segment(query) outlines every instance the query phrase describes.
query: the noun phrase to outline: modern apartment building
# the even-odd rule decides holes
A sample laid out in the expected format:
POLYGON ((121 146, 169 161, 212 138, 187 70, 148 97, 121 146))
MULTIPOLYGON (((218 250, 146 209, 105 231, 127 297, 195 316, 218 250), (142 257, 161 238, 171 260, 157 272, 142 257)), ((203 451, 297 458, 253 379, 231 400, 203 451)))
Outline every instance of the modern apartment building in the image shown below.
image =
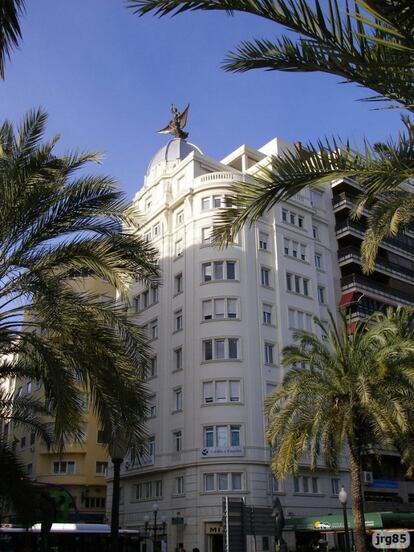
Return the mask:
MULTIPOLYGON (((334 313, 340 297, 340 273, 337 261, 337 242, 330 190, 303 191, 287 202, 278 204, 251 229, 243 229, 233 244, 225 249, 213 248, 210 238, 215 216, 228 202, 229 187, 234 180, 247 179, 269 161, 269 155, 278 155, 291 146, 276 138, 258 150, 243 145, 219 162, 209 158, 197 147, 182 139, 174 138, 157 153, 149 164, 143 187, 133 200, 145 218, 140 231, 159 249, 163 286, 146 290, 138 283, 130 289, 130 316, 147 328, 154 352, 148 383, 153 393, 148 427, 151 437, 146 456, 138 460, 125 459, 121 473, 121 526, 144 529, 146 520, 153 524, 153 504, 157 507, 158 520, 166 519, 169 551, 182 544, 188 550, 196 546, 203 552, 222 551, 222 500, 224 496, 243 497, 248 505, 271 506, 273 497, 279 495, 287 517, 339 512, 338 493, 341 483, 350 488, 346 457, 342 459, 339 474, 330 474, 322 465, 318 471, 311 472, 305 458, 299 476, 280 481, 273 480, 269 467, 270 456, 265 434, 264 399, 283 378, 285 369, 281 365, 281 351, 292 339, 292 331, 297 328, 319 331, 313 324, 312 316, 328 320, 328 308, 334 313)), ((256 543, 258 551, 268 549, 270 540, 265 537, 256 543)))
MULTIPOLYGON (((332 201, 336 224, 335 230, 338 242, 338 262, 341 273, 341 297, 339 302, 351 315, 353 320, 358 320, 388 306, 406 305, 414 307, 414 232, 410 229, 403 235, 385 239, 381 243, 374 271, 368 276, 363 274, 361 267, 360 246, 365 233, 367 213, 366 209, 357 221, 352 218, 351 211, 360 188, 351 180, 338 180, 332 184, 333 197, 332 201)), ((380 459, 373 454, 365 457, 363 461, 364 467, 363 474, 366 511, 414 511, 414 482, 407 476, 405 467, 401 464, 399 455, 394 450, 382 450, 380 459)))

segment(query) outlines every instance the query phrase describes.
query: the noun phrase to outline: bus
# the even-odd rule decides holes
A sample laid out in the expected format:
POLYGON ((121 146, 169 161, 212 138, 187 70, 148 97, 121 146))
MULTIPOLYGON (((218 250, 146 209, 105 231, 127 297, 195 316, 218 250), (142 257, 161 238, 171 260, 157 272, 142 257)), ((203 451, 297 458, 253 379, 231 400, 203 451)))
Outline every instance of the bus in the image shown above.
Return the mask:
MULTIPOLYGON (((109 525, 103 524, 69 523, 53 523, 48 538, 48 552, 111 552, 111 530, 109 525)), ((44 552, 45 548, 42 544, 41 524, 36 524, 29 528, 25 528, 9 525, 0 525, 0 552, 44 552)), ((119 529, 119 552, 139 552, 141 545, 145 540, 142 534, 137 530, 119 529)))

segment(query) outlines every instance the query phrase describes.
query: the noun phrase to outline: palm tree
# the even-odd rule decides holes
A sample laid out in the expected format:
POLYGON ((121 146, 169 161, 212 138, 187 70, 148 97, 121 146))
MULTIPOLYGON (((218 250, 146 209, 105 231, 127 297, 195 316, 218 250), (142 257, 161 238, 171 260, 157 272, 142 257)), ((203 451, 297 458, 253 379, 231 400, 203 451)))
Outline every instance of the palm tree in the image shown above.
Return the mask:
POLYGON ((135 212, 125 201, 111 177, 85 175, 85 164, 99 160, 95 153, 55 155, 53 151, 59 137, 43 142, 47 115, 39 110, 28 113, 16 133, 12 124, 6 121, 0 127, 0 353, 2 376, 31 378, 43 382, 46 401, 53 415, 56 446, 62 447, 65 439, 82 438, 82 393, 88 393, 102 429, 109 435, 121 429, 129 435, 131 447, 141 445, 145 437, 144 421, 146 412, 145 370, 151 353, 147 337, 139 327, 127 319, 125 307, 126 291, 130 282, 138 280, 156 286, 159 280, 156 251, 138 235, 136 229, 139 221, 135 212), (116 289, 121 302, 117 303, 111 297, 105 298, 92 290, 96 281, 116 289))
POLYGON ((21 36, 21 32, 19 19, 23 14, 25 10, 25 0, 3 0, 0 4, 0 78, 4 79, 6 59, 9 59, 13 48, 18 47, 21 36))
MULTIPOLYGON (((414 5, 412 0, 356 0, 352 9, 347 4, 335 0, 314 0, 312 8, 308 0, 169 0, 129 0, 129 6, 140 15, 152 12, 160 16, 198 10, 224 10, 229 13, 240 11, 261 17, 289 29, 298 35, 296 42, 290 35, 273 40, 243 41, 225 60, 224 67, 226 71, 243 72, 253 69, 260 69, 296 72, 323 72, 340 76, 342 81, 356 83, 372 91, 367 101, 385 103, 387 107, 396 107, 414 112, 414 89, 412 85, 414 73, 414 5)), ((355 209, 355 217, 361 212, 361 206, 368 204, 372 207, 368 222, 369 229, 362 247, 363 266, 366 273, 373 270, 379 242, 385 237, 405 230, 414 221, 414 202, 412 192, 401 186, 414 176, 414 130, 408 117, 403 116, 404 129, 396 139, 390 139, 387 143, 371 145, 365 140, 363 148, 351 147, 348 141, 321 140, 314 144, 309 143, 300 151, 295 150, 271 161, 250 184, 242 182, 232 184, 233 207, 223 211, 215 236, 221 245, 229 244, 244 224, 253 222, 276 203, 291 197, 307 185, 316 186, 343 177, 355 178, 363 186, 360 200, 355 209)))
POLYGON ((402 446, 407 457, 413 441, 402 437, 409 435, 413 413, 414 385, 412 366, 414 340, 392 336, 391 323, 387 325, 388 330, 370 321, 358 322, 353 333, 348 332, 346 316, 341 314, 341 326, 336 325, 331 314, 329 329, 318 320, 314 319, 327 339, 320 339, 314 334, 298 330, 293 336, 296 343, 283 349, 283 364, 290 368, 282 383, 267 399, 265 407, 269 422, 267 436, 275 451, 272 461, 272 468, 278 479, 297 471, 304 455, 308 453, 311 469, 315 469, 321 458, 332 471, 338 470, 338 456, 347 448, 350 469, 352 490, 352 508, 355 525, 356 548, 358 552, 365 552, 365 532, 363 516, 363 495, 361 481, 361 457, 365 451, 397 445, 402 446))
MULTIPOLYGON (((2 475, 0 479, 0 496, 4 510, 10 512, 10 504, 13 510, 18 512, 24 524, 28 526, 36 520, 36 514, 34 506, 38 498, 36 489, 27 477, 27 471, 16 456, 16 442, 7 435, 16 428, 22 428, 34 434, 50 447, 53 441, 53 435, 50 424, 45 421, 45 417, 49 417, 51 413, 45 406, 43 401, 36 400, 32 397, 18 397, 11 392, 7 392, 3 385, 0 389, 0 417, 2 433, 0 437, 0 468, 2 475)), ((0 367, 0 375, 4 374, 0 367)))

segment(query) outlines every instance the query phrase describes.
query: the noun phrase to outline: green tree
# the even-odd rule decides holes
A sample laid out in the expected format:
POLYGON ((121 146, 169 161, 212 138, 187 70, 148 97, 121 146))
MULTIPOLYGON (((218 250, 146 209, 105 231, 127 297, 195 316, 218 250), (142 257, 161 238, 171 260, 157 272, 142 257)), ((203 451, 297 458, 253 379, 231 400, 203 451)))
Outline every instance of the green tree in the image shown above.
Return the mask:
POLYGON ((314 334, 303 331, 295 332, 293 338, 296 343, 283 349, 283 363, 289 370, 280 386, 267 398, 265 408, 269 422, 267 436, 274 449, 272 468, 278 479, 297 472, 301 459, 308 453, 311 469, 315 469, 322 459, 331 470, 338 470, 340 453, 348 451, 352 491, 352 509, 355 522, 355 538, 358 552, 365 552, 365 531, 363 517, 363 494, 361 480, 361 458, 364 452, 395 445, 402 447, 406 458, 412 457, 412 439, 402 437, 410 434, 414 393, 414 380, 412 370, 414 340, 401 337, 390 318, 383 325, 384 320, 358 322, 351 334, 345 315, 341 315, 340 325, 336 325, 331 315, 329 328, 315 318, 326 339, 320 339, 314 334))
POLYGON ((147 338, 142 329, 127 319, 125 307, 127 286, 137 280, 156 286, 159 280, 156 251, 136 233, 139 220, 110 177, 85 175, 85 164, 99 160, 94 153, 55 155, 54 150, 58 137, 45 142, 43 138, 47 116, 42 110, 28 113, 17 132, 7 120, 0 127, 0 364, 2 377, 28 378, 42 382, 47 405, 54 418, 55 446, 62 447, 66 439, 81 439, 83 415, 81 394, 88 393, 101 426, 109 436, 121 429, 128 434, 132 447, 141 445, 145 438, 144 422, 146 413, 145 369, 151 353, 147 338), (104 282, 116 289, 121 301, 117 303, 93 291, 95 282, 104 282))
POLYGON ((4 80, 6 59, 9 59, 11 54, 12 49, 18 46, 21 39, 21 32, 19 20, 25 9, 25 0, 2 0, 0 4, 0 78, 4 80))
MULTIPOLYGON (((373 102, 385 102, 386 106, 402 108, 409 113, 414 111, 414 5, 412 0, 357 0, 351 9, 346 0, 314 0, 312 8, 309 0, 129 0, 129 6, 138 14, 153 12, 158 15, 173 14, 198 10, 223 10, 231 14, 237 11, 259 16, 293 31, 298 36, 295 41, 290 34, 274 40, 262 39, 242 42, 225 60, 224 67, 227 71, 241 72, 258 69, 298 72, 323 72, 340 76, 342 81, 356 83, 374 92, 367 100, 373 102)), ((216 237, 222 245, 229 243, 244 224, 253 222, 276 203, 291 197, 307 185, 316 186, 343 177, 356 178, 363 188, 353 214, 357 217, 363 206, 369 204, 368 230, 362 246, 363 267, 366 272, 373 271, 379 243, 385 237, 404 231, 414 221, 414 195, 402 185, 414 177, 414 130, 407 115, 403 115, 404 128, 396 139, 389 139, 387 143, 371 145, 365 139, 363 148, 352 147, 347 141, 323 140, 305 145, 302 151, 293 151, 281 157, 274 157, 268 167, 263 169, 252 182, 235 182, 232 186, 234 207, 226 209, 218 219, 216 237)))

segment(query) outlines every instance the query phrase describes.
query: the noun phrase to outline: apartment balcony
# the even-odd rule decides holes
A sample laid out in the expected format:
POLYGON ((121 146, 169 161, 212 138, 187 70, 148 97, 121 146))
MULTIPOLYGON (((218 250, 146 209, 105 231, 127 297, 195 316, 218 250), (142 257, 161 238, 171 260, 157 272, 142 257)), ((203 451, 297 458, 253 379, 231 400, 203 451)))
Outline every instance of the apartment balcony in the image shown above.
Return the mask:
MULTIPOLYGON (((414 259, 414 253, 410 252, 414 250, 414 240, 406 235, 402 235, 397 237, 386 237, 381 243, 381 247, 394 251, 414 259)), ((347 235, 347 233, 362 239, 365 238, 366 226, 358 221, 347 220, 336 225, 335 230, 338 239, 347 235)))
MULTIPOLYGON (((408 280, 414 284, 414 271, 398 264, 393 263, 379 257, 376 259, 375 270, 389 276, 401 279, 405 282, 408 280)), ((357 247, 351 246, 346 246, 348 247, 339 248, 338 253, 338 262, 341 267, 349 263, 355 263, 361 265, 361 258, 360 251, 357 247)))
POLYGON ((397 304, 401 303, 407 305, 414 305, 414 294, 406 293, 402 291, 391 288, 389 286, 379 283, 374 280, 358 274, 352 274, 341 278, 341 287, 343 292, 348 291, 357 290, 372 296, 373 295, 380 300, 384 300, 385 303, 397 304))
POLYGON ((356 197, 346 192, 341 193, 336 195, 332 198, 332 202, 334 213, 341 211, 343 209, 351 210, 355 202, 356 197))

